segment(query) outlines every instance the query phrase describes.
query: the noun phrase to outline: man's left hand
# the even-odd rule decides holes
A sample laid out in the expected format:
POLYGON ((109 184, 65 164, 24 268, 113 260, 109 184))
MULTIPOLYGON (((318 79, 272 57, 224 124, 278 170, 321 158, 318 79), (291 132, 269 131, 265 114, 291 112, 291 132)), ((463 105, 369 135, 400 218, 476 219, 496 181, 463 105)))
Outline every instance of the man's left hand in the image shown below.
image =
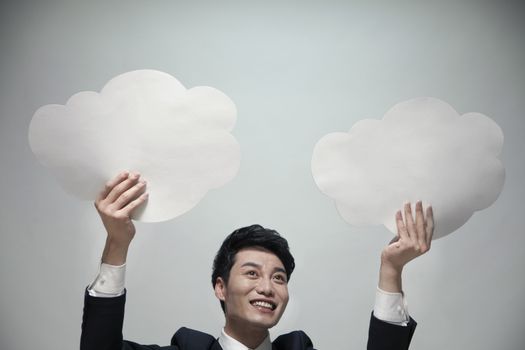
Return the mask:
POLYGON ((405 204, 404 209, 404 219, 400 210, 396 214, 397 235, 382 252, 381 257, 381 264, 379 288, 388 292, 401 292, 402 288, 401 283, 401 276, 402 270, 406 263, 427 252, 430 248, 433 234, 434 224, 432 207, 428 207, 423 215, 423 207, 420 200, 416 204, 415 221, 413 217, 410 203, 405 204))

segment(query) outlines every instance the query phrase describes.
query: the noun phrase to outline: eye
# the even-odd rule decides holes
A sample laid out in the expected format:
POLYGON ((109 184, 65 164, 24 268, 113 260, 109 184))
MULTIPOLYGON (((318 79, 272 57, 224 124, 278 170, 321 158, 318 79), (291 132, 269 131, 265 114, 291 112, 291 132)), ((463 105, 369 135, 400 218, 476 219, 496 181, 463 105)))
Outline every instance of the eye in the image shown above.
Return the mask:
POLYGON ((287 281, 285 276, 281 274, 276 274, 278 275, 274 275, 274 279, 279 283, 286 283, 287 281))
POLYGON ((250 270, 246 272, 246 275, 250 277, 257 277, 257 272, 253 270, 250 270))

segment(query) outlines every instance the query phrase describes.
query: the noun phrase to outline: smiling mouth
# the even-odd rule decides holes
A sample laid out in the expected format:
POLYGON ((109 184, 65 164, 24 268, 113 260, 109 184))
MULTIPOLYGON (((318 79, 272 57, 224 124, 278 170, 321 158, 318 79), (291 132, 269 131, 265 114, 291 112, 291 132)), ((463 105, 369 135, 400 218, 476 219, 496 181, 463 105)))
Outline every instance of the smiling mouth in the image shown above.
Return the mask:
POLYGON ((272 303, 266 301, 256 300, 257 301, 252 301, 251 304, 256 307, 265 309, 269 310, 273 310, 272 311, 276 309, 276 305, 272 303))

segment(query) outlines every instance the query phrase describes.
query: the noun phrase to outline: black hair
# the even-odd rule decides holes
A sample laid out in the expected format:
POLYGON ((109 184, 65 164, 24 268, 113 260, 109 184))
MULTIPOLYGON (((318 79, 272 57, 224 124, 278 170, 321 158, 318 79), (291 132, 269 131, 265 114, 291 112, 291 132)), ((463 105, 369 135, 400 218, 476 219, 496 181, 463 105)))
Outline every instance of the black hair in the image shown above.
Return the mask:
MULTIPOLYGON (((277 231, 265 228, 260 225, 252 225, 246 227, 240 228, 231 233, 223 242, 214 259, 212 273, 212 285, 214 288, 219 276, 227 283, 230 275, 230 271, 235 261, 235 257, 238 251, 244 248, 251 247, 261 247, 275 254, 281 261, 284 266, 288 281, 295 267, 295 260, 290 252, 287 240, 280 235, 277 231)), ((221 301, 221 307, 225 312, 225 306, 223 301, 221 301)))

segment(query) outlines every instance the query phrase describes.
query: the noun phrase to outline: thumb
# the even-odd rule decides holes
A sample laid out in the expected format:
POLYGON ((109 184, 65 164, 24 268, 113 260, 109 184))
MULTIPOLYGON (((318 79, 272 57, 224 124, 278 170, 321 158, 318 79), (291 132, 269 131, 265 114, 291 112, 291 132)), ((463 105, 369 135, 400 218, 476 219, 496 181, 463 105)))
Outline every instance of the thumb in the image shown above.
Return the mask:
POLYGON ((389 246, 390 245, 398 241, 399 241, 400 237, 401 236, 397 235, 389 242, 389 246))

